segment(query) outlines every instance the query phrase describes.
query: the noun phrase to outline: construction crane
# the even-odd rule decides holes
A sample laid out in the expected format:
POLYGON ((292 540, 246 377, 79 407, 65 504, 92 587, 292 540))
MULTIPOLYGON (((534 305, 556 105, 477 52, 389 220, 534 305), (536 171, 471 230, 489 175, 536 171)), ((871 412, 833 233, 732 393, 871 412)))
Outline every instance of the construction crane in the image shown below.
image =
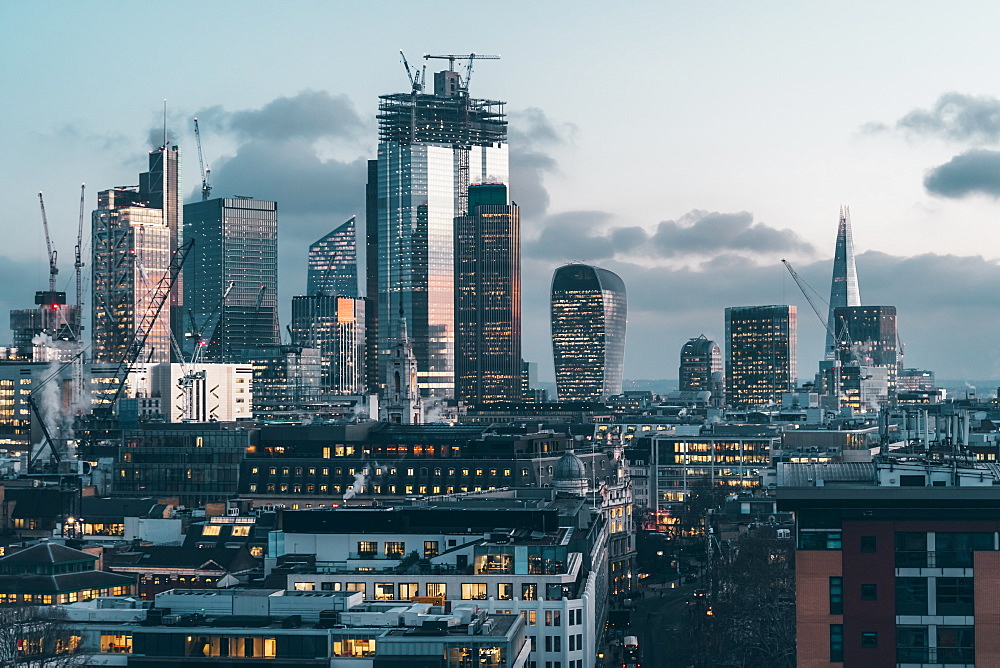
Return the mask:
POLYGON ((194 130, 198 154, 200 169, 202 177, 202 186, 201 191, 202 197, 202 201, 208 201, 212 188, 210 184, 210 168, 206 167, 203 155, 202 143, 199 128, 198 119, 194 117, 194 130))
POLYGON ((82 250, 84 223, 85 207, 85 182, 81 187, 78 228, 77 242, 74 249, 74 262, 76 285, 76 302, 82 314, 82 269, 84 266, 82 259, 82 250))
POLYGON ((814 312, 826 331, 830 332, 835 341, 839 340, 836 333, 833 329, 831 325, 822 314, 809 294, 807 290, 807 285, 796 272, 788 260, 782 259, 781 261, 784 265, 814 312))
POLYGON ((49 292, 56 292, 58 271, 57 262, 57 252, 53 247, 50 236, 42 191, 37 194, 40 203, 43 226, 49 264, 49 292))
POLYGON ((149 305, 135 329, 135 335, 123 355, 113 376, 114 385, 109 394, 103 396, 101 404, 93 411, 101 417, 110 417, 127 381, 128 376, 143 350, 146 341, 165 303, 169 299, 171 290, 194 243, 194 239, 191 239, 174 252, 169 267, 155 288, 149 305))
POLYGON ((404 67, 411 85, 411 93, 415 95, 421 92, 424 88, 426 71, 426 65, 423 67, 421 72, 416 72, 412 70, 405 56, 404 52, 400 49, 400 53, 404 67))
POLYGON ((469 83, 473 69, 473 64, 475 60, 498 60, 502 57, 498 55, 491 55, 471 53, 462 55, 454 54, 436 55, 424 54, 424 59, 447 59, 449 62, 449 71, 455 71, 455 61, 468 61, 466 68, 464 79, 460 85, 460 89, 464 92, 468 92, 469 83))
POLYGON ((194 348, 190 360, 190 364, 196 364, 203 361, 204 351, 208 346, 213 336, 219 321, 219 316, 223 306, 230 293, 235 288, 235 281, 231 281, 222 297, 206 318, 202 326, 198 327, 194 319, 193 312, 190 316, 193 327, 192 331, 187 335, 195 339, 194 348))

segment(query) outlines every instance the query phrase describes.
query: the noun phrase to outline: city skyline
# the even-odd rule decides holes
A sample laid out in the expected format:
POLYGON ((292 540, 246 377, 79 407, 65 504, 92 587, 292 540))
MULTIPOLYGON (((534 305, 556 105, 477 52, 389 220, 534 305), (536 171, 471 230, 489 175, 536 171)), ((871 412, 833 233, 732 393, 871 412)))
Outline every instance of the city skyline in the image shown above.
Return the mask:
MULTIPOLYGON (((321 55, 305 38, 286 62, 324 62, 332 67, 279 68, 242 52, 214 56, 207 81, 200 81, 186 56, 149 55, 159 77, 146 77, 114 110, 67 75, 113 61, 88 28, 99 14, 80 7, 30 13, 13 5, 2 9, 10 32, 46 20, 46 29, 33 45, 7 34, 21 56, 47 64, 44 72, 4 59, 0 76, 12 91, 32 89, 73 101, 29 113, 26 104, 14 104, 4 136, 10 157, 3 164, 4 230, 20 230, 4 253, 5 309, 28 308, 47 272, 34 193, 43 189, 66 282, 78 182, 88 181, 88 210, 97 189, 135 181, 148 133, 162 137, 162 97, 168 97, 168 128, 181 147, 185 201, 196 201, 199 182, 190 118, 198 114, 218 196, 247 195, 296 205, 281 214, 290 231, 281 239, 281 325, 288 324, 291 296, 301 291, 306 246, 347 217, 363 214, 364 159, 373 157, 376 95, 407 87, 397 48, 418 62, 420 52, 469 51, 504 54, 502 61, 476 64, 473 93, 511 101, 511 198, 521 206, 524 229, 525 359, 539 362, 542 380, 551 380, 544 288, 554 266, 577 259, 618 272, 629 287, 633 306, 625 377, 674 377, 673 360, 656 352, 675 349, 700 332, 720 341, 725 306, 760 303, 805 304, 777 261, 786 255, 814 288, 824 292, 831 272, 832 219, 841 203, 850 204, 866 303, 896 304, 909 366, 934 369, 939 377, 1000 377, 1000 355, 984 343, 998 324, 988 287, 1000 276, 990 220, 998 205, 988 197, 963 197, 978 160, 987 162, 1000 134, 988 116, 976 116, 996 104, 979 43, 970 37, 957 50, 923 53, 929 31, 945 40, 949 21, 981 31, 967 7, 935 19, 890 4, 865 10, 872 20, 845 30, 849 8, 686 8, 640 4, 621 13, 623 29, 596 53, 581 47, 574 63, 567 55, 548 63, 525 45, 558 10, 536 7, 538 22, 524 25, 522 40, 484 34, 459 49, 454 25, 444 29, 400 6, 398 26, 363 45, 353 38, 321 55), (576 104, 596 86, 608 99, 644 82, 648 102, 629 109, 637 121, 623 124, 613 104, 576 104), (853 50, 842 45, 871 43, 877 22, 890 16, 900 29, 886 46, 853 50), (41 51, 60 38, 81 55, 78 65, 53 61, 41 51), (684 49, 709 37, 734 46, 684 60, 684 49), (629 39, 652 55, 628 60, 627 75, 613 75, 629 39), (253 91, 221 84, 236 74, 260 73, 253 91), (809 49, 799 63, 785 55, 802 44, 842 44, 838 49, 809 49), (770 39, 772 46, 745 49, 746 63, 732 57, 752 32, 754 45, 770 39), (652 165, 641 155, 625 157, 626 147, 644 145, 660 160, 652 165), (343 64, 353 52, 368 64, 363 76, 343 64), (667 97, 674 103, 657 127, 647 112, 664 109, 667 97), (546 85, 524 85, 529 66, 546 85), (947 335, 929 324, 943 321, 956 324, 947 335), (662 46, 664 32, 677 46, 662 46)), ((823 331, 805 311, 800 321, 800 367, 804 372, 822 357, 823 331)), ((362 33, 377 23, 366 10, 338 11, 305 2, 309 10, 362 33)), ((573 17, 570 28, 597 35, 595 10, 573 17)), ((224 2, 207 14, 245 22, 224 2)), ((208 33, 185 23, 179 31, 194 37, 208 33)), ((472 13, 459 26, 476 22, 472 13)))

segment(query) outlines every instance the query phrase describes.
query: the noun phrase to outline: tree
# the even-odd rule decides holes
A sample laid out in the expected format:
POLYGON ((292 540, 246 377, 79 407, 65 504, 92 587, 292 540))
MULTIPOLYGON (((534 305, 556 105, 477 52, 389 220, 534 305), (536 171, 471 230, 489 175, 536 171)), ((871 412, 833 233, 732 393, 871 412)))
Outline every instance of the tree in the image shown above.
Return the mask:
POLYGON ((0 609, 0 668, 19 666, 31 668, 67 668, 84 664, 86 658, 81 654, 80 635, 66 624, 64 614, 60 609, 50 606, 2 605, 0 609))
POLYGON ((791 668, 795 666, 794 546, 790 540, 776 538, 774 528, 764 528, 751 531, 714 550, 710 584, 712 595, 698 605, 692 606, 688 624, 692 636, 700 638, 694 657, 697 666, 791 668))

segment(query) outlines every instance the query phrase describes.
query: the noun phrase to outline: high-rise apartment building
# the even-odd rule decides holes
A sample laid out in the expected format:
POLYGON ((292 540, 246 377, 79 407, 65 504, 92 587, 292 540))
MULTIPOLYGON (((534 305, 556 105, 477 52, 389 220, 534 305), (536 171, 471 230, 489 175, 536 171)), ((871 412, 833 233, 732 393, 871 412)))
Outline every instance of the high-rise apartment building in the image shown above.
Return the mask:
POLYGON ((507 187, 502 184, 480 184, 469 187, 469 214, 455 219, 455 359, 456 399, 475 406, 494 403, 517 402, 522 400, 521 363, 520 225, 518 206, 507 202, 507 187))
MULTIPOLYGON (((455 383, 454 282, 454 220, 468 213, 468 188, 471 183, 508 182, 507 126, 503 102, 472 98, 458 72, 450 70, 435 74, 434 93, 423 92, 418 84, 412 92, 380 95, 378 160, 369 172, 369 206, 375 206, 374 216, 369 210, 368 243, 370 261, 376 264, 377 290, 368 289, 368 299, 374 302, 372 327, 380 371, 384 371, 393 343, 399 336, 399 312, 406 320, 416 360, 421 391, 430 396, 453 396, 455 383)), ((384 372, 374 375, 382 382, 384 372)))
POLYGON ((783 392, 790 391, 797 382, 796 350, 797 346, 797 310, 795 306, 770 305, 764 306, 730 307, 725 309, 726 346, 725 350, 726 390, 730 404, 737 407, 762 406, 779 402, 783 392))
MULTIPOLYGON (((146 205, 139 188, 115 188, 98 193, 98 208, 92 214, 92 293, 93 357, 95 362, 118 363, 135 337, 137 327, 150 307, 157 284, 168 270, 171 258, 171 231, 164 220, 163 210, 146 205)), ((153 363, 169 362, 171 358, 171 312, 164 306, 150 331, 139 359, 153 363)))
POLYGON ((353 217, 320 239, 310 245, 308 258, 307 295, 316 295, 339 296, 354 298, 358 297, 356 218, 353 217))
POLYGON ((242 197, 213 199, 185 205, 184 240, 196 240, 184 268, 185 309, 188 313, 185 331, 200 330, 216 323, 207 321, 219 319, 205 352, 205 358, 213 361, 235 363, 247 361, 243 350, 275 346, 280 343, 277 308, 277 202, 242 197))
POLYGON ((717 343, 702 335, 690 340, 681 348, 679 372, 679 391, 711 391, 714 397, 722 394, 724 385, 724 370, 721 350, 717 343))
POLYGON ((363 299, 318 294, 293 297, 291 333, 293 345, 319 350, 321 363, 321 388, 324 393, 343 395, 362 394, 365 390, 365 303, 363 299))
POLYGON ((571 264, 558 268, 554 273, 551 289, 551 329, 558 399, 562 401, 600 401, 622 392, 626 326, 627 301, 625 286, 621 279, 611 271, 583 264, 571 264))
MULTIPOLYGON (((860 291, 856 266, 849 208, 841 206, 831 286, 830 306, 828 320, 832 324, 835 319, 835 309, 843 307, 856 307, 861 305, 860 291)), ((833 332, 827 331, 824 360, 834 360, 837 356, 837 343, 834 339, 833 332)))

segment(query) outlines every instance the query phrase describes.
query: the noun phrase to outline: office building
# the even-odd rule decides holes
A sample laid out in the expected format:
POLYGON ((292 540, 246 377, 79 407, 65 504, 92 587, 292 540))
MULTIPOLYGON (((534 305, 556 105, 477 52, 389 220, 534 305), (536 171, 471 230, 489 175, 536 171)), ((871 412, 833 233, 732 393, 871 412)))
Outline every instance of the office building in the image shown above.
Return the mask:
MULTIPOLYGON (((134 339, 144 316, 149 312, 157 285, 167 274, 171 260, 172 231, 165 222, 163 210, 147 205, 139 189, 122 187, 101 191, 98 195, 98 207, 92 218, 92 291, 93 357, 95 362, 118 363, 134 339)), ((140 359, 153 363, 162 363, 171 361, 171 309, 165 304, 149 331, 140 359)))
POLYGON ((507 203, 507 186, 489 183, 469 186, 469 214, 455 218, 455 367, 456 399, 473 405, 521 401, 522 396, 521 367, 520 221, 518 205, 507 203))
POLYGON ((896 307, 892 306, 851 306, 835 308, 834 313, 834 321, 839 340, 837 355, 842 364, 857 364, 868 366, 890 367, 895 371, 898 366, 897 329, 896 307))
POLYGON ((210 363, 184 364, 175 363, 155 365, 149 369, 151 396, 159 398, 161 418, 169 423, 186 422, 232 422, 251 419, 253 403, 252 394, 253 368, 248 364, 232 364, 210 363))
POLYGON ((34 301, 37 307, 30 309, 18 309, 10 311, 10 324, 13 335, 13 346, 17 348, 21 357, 32 359, 32 347, 40 344, 47 345, 61 341, 78 341, 82 331, 80 305, 66 304, 66 292, 36 291, 34 301), (45 334, 47 338, 35 338, 45 334))
POLYGON ((246 355, 253 368, 254 417, 259 420, 276 420, 289 415, 300 418, 304 409, 320 400, 321 391, 321 358, 319 349, 290 345, 281 345, 264 348, 247 349, 246 355))
POLYGON ((796 350, 797 342, 797 311, 795 306, 771 305, 765 306, 728 307, 725 312, 726 343, 725 356, 727 398, 733 407, 751 407, 771 405, 780 401, 782 393, 791 390, 797 382, 796 350))
POLYGON ((797 549, 795 556, 797 663, 801 666, 970 666, 1000 666, 1000 622, 994 604, 1000 573, 998 544, 1000 496, 996 468, 966 460, 933 458, 929 452, 918 455, 893 454, 870 463, 778 464, 777 510, 795 512, 797 549))
POLYGON ((582 264, 571 264, 558 268, 554 273, 551 289, 551 331, 558 398, 560 402, 601 401, 622 392, 626 326, 627 304, 625 285, 617 275, 607 270, 582 264))
POLYGON ((679 372, 679 392, 712 392, 713 403, 720 404, 724 398, 724 370, 721 350, 717 343, 702 335, 690 340, 681 348, 679 372))
POLYGON ((280 344, 277 309, 277 202, 241 197, 212 199, 185 205, 184 240, 193 239, 195 244, 184 267, 185 306, 189 316, 185 333, 199 335, 186 337, 193 343, 214 327, 214 332, 203 355, 207 360, 235 363, 247 361, 244 350, 280 344))
MULTIPOLYGON (((857 307, 861 305, 861 299, 855 259, 849 208, 841 206, 836 244, 830 296, 828 322, 835 323, 835 312, 837 308, 850 307, 857 307)), ((837 359, 837 343, 834 339, 833 332, 827 332, 824 360, 837 359)))
POLYGON ((507 124, 502 101, 472 98, 458 72, 450 70, 435 74, 434 93, 424 92, 418 83, 411 92, 380 95, 378 160, 369 172, 369 199, 368 230, 369 261, 376 263, 377 290, 369 286, 367 298, 374 302, 371 322, 380 369, 370 376, 383 383, 389 353, 398 334, 398 313, 406 319, 417 363, 419 385, 424 396, 453 397, 455 384, 454 279, 454 218, 468 214, 468 190, 471 183, 508 182, 507 124))
POLYGON ((358 297, 356 217, 352 218, 309 246, 307 284, 306 295, 340 296, 354 298, 358 297))
POLYGON ((904 368, 899 371, 897 382, 899 391, 914 392, 927 391, 931 391, 936 388, 934 371, 911 368, 904 368))
POLYGON ((344 395, 362 394, 366 388, 365 366, 365 300, 356 298, 312 293, 306 296, 293 297, 291 333, 293 345, 319 350, 321 365, 321 391, 325 393, 344 395))

